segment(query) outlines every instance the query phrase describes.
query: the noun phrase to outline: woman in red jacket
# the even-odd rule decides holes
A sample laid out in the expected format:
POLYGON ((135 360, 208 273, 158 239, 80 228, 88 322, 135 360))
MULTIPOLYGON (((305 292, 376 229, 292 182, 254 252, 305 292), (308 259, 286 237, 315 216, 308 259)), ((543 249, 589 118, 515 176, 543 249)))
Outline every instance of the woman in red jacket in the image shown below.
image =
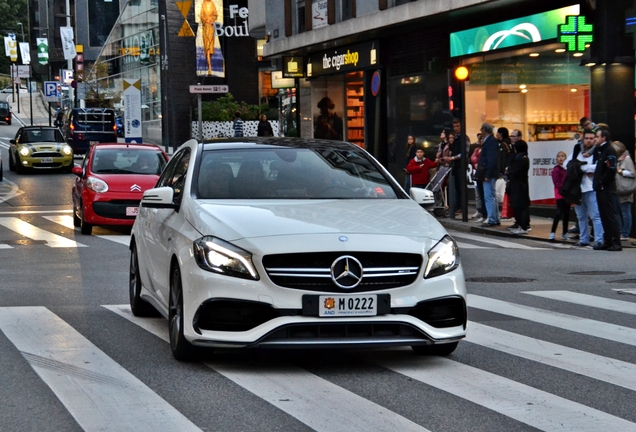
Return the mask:
POLYGON ((415 153, 415 157, 411 160, 409 162, 406 169, 409 174, 411 174, 411 187, 425 188, 429 181, 429 169, 436 167, 436 163, 430 160, 425 158, 423 149, 417 149, 415 153))

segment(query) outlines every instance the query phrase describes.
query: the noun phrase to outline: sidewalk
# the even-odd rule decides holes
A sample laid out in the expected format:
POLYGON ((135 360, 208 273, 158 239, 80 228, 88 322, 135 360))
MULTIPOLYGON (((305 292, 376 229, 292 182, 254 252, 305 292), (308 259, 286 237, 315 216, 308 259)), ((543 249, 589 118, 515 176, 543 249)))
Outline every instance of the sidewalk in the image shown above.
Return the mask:
MULTIPOLYGON (((561 240, 562 226, 560 222, 557 228, 556 241, 550 241, 549 236, 553 219, 539 216, 531 215, 530 220, 531 231, 526 235, 516 235, 511 233, 507 228, 515 223, 514 219, 501 219, 501 226, 491 227, 481 227, 481 223, 477 223, 469 217, 476 212, 475 207, 469 204, 468 209, 468 222, 462 222, 461 214, 456 215, 455 219, 440 217, 436 218, 445 228, 465 232, 479 233, 499 237, 523 238, 573 246, 578 240, 578 236, 571 240, 561 240)), ((636 239, 632 238, 622 242, 622 248, 636 248, 632 243, 636 239)), ((574 226, 574 221, 570 220, 570 228, 574 226)), ((594 243, 592 238, 591 245, 594 243)))
POLYGON ((29 93, 9 94, 6 100, 11 105, 11 109, 14 117, 21 126, 31 125, 31 104, 33 108, 33 125, 49 125, 49 117, 52 125, 54 119, 50 117, 47 111, 47 104, 43 99, 41 93, 38 91, 31 94, 29 93), (18 95, 19 97, 20 112, 18 114, 18 95))

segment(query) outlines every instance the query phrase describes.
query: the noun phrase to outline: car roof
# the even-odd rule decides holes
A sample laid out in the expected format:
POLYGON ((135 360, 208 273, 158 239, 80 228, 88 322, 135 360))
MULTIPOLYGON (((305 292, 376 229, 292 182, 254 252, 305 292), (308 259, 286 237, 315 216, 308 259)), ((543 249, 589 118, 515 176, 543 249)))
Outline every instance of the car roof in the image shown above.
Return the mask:
POLYGON ((19 129, 22 130, 41 130, 45 129, 54 130, 59 130, 59 128, 54 126, 49 126, 35 125, 33 126, 23 126, 19 129))
POLYGON ((90 145, 96 148, 113 149, 124 149, 128 148, 135 149, 145 149, 156 150, 161 151, 162 149, 158 146, 154 144, 144 143, 98 143, 90 145))
POLYGON ((242 148, 247 149, 274 147, 302 148, 321 149, 335 149, 359 152, 363 150, 360 147, 348 142, 305 138, 271 137, 242 137, 240 138, 218 138, 200 141, 204 150, 210 150, 222 148, 242 148))

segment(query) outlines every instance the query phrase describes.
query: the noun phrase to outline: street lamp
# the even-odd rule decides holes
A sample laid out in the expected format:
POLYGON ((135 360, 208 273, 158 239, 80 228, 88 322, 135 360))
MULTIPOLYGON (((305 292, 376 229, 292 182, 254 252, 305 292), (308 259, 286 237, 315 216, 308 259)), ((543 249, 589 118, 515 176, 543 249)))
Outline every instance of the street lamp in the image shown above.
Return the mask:
POLYGON ((17 24, 21 26, 21 32, 22 38, 22 42, 25 42, 24 27, 22 23, 21 22, 17 22, 17 24))

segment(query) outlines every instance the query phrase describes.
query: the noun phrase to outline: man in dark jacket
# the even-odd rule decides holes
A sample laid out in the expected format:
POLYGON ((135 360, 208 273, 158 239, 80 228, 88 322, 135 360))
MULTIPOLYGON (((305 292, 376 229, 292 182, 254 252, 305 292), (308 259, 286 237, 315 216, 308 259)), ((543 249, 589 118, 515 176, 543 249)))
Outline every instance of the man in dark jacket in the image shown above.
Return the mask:
POLYGON ((597 200, 604 232, 603 243, 594 246, 594 250, 622 251, 620 240, 620 228, 621 224, 619 218, 615 205, 616 197, 616 171, 617 159, 615 151, 611 144, 611 135, 608 129, 601 128, 596 132, 595 144, 598 148, 598 157, 593 179, 593 188, 596 193, 597 200))
POLYGON ((451 149, 452 169, 452 174, 454 178, 455 191, 454 192, 454 202, 455 212, 458 213, 462 211, 462 203, 461 199, 462 193, 466 179, 466 172, 462 173, 462 166, 461 159, 464 157, 468 157, 470 149, 470 141, 467 136, 462 136, 461 131, 461 123, 459 119, 455 118, 453 121, 453 125, 454 141, 451 149))
POLYGON ((481 130, 482 137, 485 137, 484 141, 478 162, 478 177, 482 180, 484 188, 484 199, 488 215, 488 220, 481 225, 484 227, 492 227, 500 225, 499 211, 495 185, 499 175, 499 160, 498 142, 493 135, 493 126, 488 123, 483 123, 481 130))

